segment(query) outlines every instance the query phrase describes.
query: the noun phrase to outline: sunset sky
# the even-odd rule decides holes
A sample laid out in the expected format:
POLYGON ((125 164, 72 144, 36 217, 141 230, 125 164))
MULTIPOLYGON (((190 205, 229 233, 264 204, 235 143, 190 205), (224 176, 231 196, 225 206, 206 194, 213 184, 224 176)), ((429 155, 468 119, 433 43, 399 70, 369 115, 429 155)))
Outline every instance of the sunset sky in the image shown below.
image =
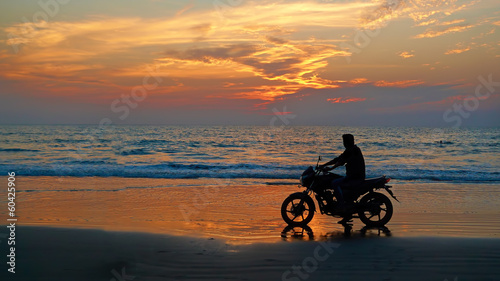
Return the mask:
POLYGON ((49 0, 33 1, 0 1, 0 124, 97 124, 105 119, 112 124, 234 124, 404 126, 500 126, 500 2, 496 0, 460 1, 455 0, 355 1, 338 0, 292 1, 201 0, 195 1, 133 0, 105 1, 49 0))

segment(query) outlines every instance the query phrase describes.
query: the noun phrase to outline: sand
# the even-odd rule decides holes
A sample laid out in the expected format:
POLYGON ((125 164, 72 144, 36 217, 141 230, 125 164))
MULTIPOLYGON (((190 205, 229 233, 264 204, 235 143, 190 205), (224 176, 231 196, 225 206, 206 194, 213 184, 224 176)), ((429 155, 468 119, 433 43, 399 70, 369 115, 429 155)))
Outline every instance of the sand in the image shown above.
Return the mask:
MULTIPOLYGON (((498 268, 500 261, 500 189, 493 184, 394 183, 394 191, 402 203, 394 202, 395 210, 394 216, 385 229, 364 229, 360 220, 355 220, 353 230, 346 233, 342 226, 336 224, 337 219, 317 214, 307 229, 288 229, 279 214, 280 203, 289 194, 300 190, 293 182, 269 181, 250 179, 223 182, 211 179, 183 180, 153 179, 20 177, 18 183, 17 205, 18 223, 16 230, 16 274, 8 274, 6 263, 2 262, 0 280, 295 280, 500 280, 498 268)), ((0 231, 1 257, 8 253, 6 240, 0 231)))
MULTIPOLYGON (((253 179, 235 180, 198 179, 175 180, 165 179, 121 178, 20 177, 18 182, 19 190, 30 190, 17 193, 17 213, 20 225, 28 225, 91 228, 115 231, 136 231, 163 234, 221 238, 232 244, 245 244, 259 242, 275 242, 286 225, 281 218, 280 209, 282 201, 290 194, 301 190, 293 180, 286 186, 284 180, 258 180, 253 179)), ((394 191, 401 202, 394 202, 394 216, 387 226, 392 231, 393 237, 426 236, 500 238, 500 187, 489 184, 405 183, 393 181, 394 191)), ((338 218, 316 214, 310 225, 317 237, 344 230, 337 224, 338 218)), ((357 232, 364 226, 357 218, 352 229, 357 232)))
POLYGON ((18 255, 16 273, 3 280, 206 280, 441 280, 498 280, 498 266, 500 262, 500 239, 477 238, 395 237, 374 236, 366 237, 332 237, 310 242, 291 240, 272 243, 256 243, 249 245, 231 245, 220 239, 206 238, 180 237, 155 234, 120 232, 111 232, 99 230, 38 227, 20 227, 18 231, 18 255))

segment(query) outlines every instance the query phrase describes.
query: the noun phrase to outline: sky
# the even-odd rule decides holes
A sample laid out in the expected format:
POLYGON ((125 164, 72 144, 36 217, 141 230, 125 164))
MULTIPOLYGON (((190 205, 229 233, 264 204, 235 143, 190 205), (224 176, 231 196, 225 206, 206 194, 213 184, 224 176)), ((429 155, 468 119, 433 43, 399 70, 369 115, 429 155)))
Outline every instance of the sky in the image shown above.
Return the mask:
POLYGON ((500 2, 495 0, 458 1, 450 0, 282 1, 210 0, 186 1, 140 0, 45 0, 35 1, 0 1, 0 124, 158 124, 181 125, 262 125, 417 126, 445 127, 500 126, 500 2))

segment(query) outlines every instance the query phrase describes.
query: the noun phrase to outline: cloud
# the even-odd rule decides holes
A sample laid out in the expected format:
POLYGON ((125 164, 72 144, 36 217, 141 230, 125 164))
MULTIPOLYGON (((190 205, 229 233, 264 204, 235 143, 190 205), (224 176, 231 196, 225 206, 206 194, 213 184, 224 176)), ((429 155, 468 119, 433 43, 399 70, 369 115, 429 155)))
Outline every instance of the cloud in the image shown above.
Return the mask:
POLYGON ((428 30, 423 33, 417 35, 413 37, 417 39, 422 38, 432 38, 445 35, 450 33, 463 32, 475 26, 473 25, 455 25, 457 26, 453 26, 446 28, 438 30, 428 30))
POLYGON ((385 0, 380 0, 378 1, 374 1, 376 5, 372 8, 367 8, 361 18, 362 26, 366 27, 375 26, 375 27, 383 25, 388 21, 393 20, 397 18, 406 17, 410 18, 419 26, 434 24, 438 22, 438 18, 442 18, 448 16, 469 6, 468 4, 460 5, 458 0, 385 0), (429 19, 432 17, 436 17, 433 19, 429 19))
POLYGON ((427 26, 431 25, 438 26, 445 26, 457 24, 465 22, 465 19, 460 19, 442 22, 441 22, 437 19, 428 19, 430 20, 423 21, 416 24, 416 26, 427 26))
POLYGON ((195 4, 191 3, 187 5, 176 13, 175 16, 180 16, 187 11, 194 7, 194 5, 195 4))
MULTIPOLYGON (((67 89, 72 85, 95 81, 107 89, 101 94, 115 94, 111 89, 121 90, 140 82, 148 67, 159 65, 161 74, 176 79, 199 79, 198 84, 204 79, 211 79, 204 84, 224 88, 225 82, 235 83, 234 79, 252 79, 252 83, 239 84, 238 91, 233 94, 241 98, 250 92, 256 93, 264 100, 308 87, 313 88, 337 87, 335 82, 320 77, 322 69, 326 67, 331 57, 348 55, 330 41, 315 39, 314 33, 321 34, 323 28, 355 28, 358 10, 374 5, 370 3, 285 3, 253 2, 219 11, 213 9, 192 11, 193 5, 189 4, 170 18, 127 18, 96 16, 77 21, 59 21, 41 22, 36 26, 32 23, 18 23, 4 28, 5 33, 11 34, 8 44, 21 50, 17 55, 1 55, 7 67, 2 75, 10 79, 25 80, 35 89, 50 81, 51 89, 57 93, 56 88, 67 89), (305 26, 309 27, 307 38, 296 30, 305 26), (221 86, 213 85, 217 80, 221 86)), ((165 94, 170 93, 174 88, 164 86, 165 94)), ((186 89, 178 87, 179 92, 186 89)), ((178 85, 190 85, 184 82, 178 85)))
MULTIPOLYGON (((230 72, 249 77, 258 77, 264 80, 275 81, 282 84, 265 87, 261 86, 251 93, 265 97, 274 96, 283 95, 305 87, 315 88, 336 87, 334 82, 317 76, 316 72, 327 65, 326 58, 345 54, 331 46, 312 42, 292 41, 285 43, 277 45, 231 44, 221 47, 192 48, 184 51, 172 50, 167 50, 161 60, 167 62, 171 73, 175 73, 175 69, 185 69, 191 65, 193 65, 207 73, 215 73, 211 69, 219 71, 215 72, 221 74, 221 68, 227 69, 224 73, 230 72), (266 93, 262 93, 263 89, 266 93)), ((187 75, 194 75, 188 71, 187 75)), ((248 97, 248 92, 243 95, 248 97)))
POLYGON ((343 97, 339 97, 337 98, 330 98, 326 100, 330 102, 331 103, 344 103, 359 102, 364 101, 367 99, 365 98, 361 98, 343 97))
POLYGON ((425 26, 437 24, 439 21, 436 19, 431 19, 429 20, 420 22, 415 25, 417 26, 425 26))
POLYGON ((443 54, 447 55, 454 54, 458 54, 469 51, 470 49, 471 51, 471 47, 469 45, 468 47, 455 49, 448 50, 443 54))
POLYGON ((374 1, 378 3, 374 9, 368 9, 362 18, 362 22, 364 26, 379 25, 391 20, 402 17, 408 17, 414 20, 419 25, 429 25, 437 22, 437 19, 428 20, 431 16, 440 17, 447 16, 459 10, 457 6, 457 0, 421 0, 417 1, 411 0, 383 0, 381 1, 374 1))
POLYGON ((208 33, 212 28, 212 24, 210 23, 203 23, 199 24, 195 24, 197 25, 191 27, 190 30, 204 34, 208 33))
MULTIPOLYGON (((247 110, 258 111, 297 93, 337 90, 344 87, 353 90, 361 88, 403 89, 426 83, 413 77, 426 77, 412 73, 393 76, 392 72, 382 73, 381 66, 399 69, 401 60, 394 56, 394 49, 387 55, 391 59, 375 63, 369 59, 385 55, 374 44, 363 53, 370 56, 363 65, 347 65, 337 57, 348 56, 338 46, 365 24, 382 23, 395 18, 412 18, 415 24, 429 27, 422 39, 461 31, 451 29, 466 25, 463 20, 445 20, 461 7, 457 1, 339 1, 335 3, 288 1, 246 1, 235 7, 216 11, 211 4, 206 10, 188 4, 171 17, 130 17, 92 16, 71 21, 67 20, 34 23, 18 23, 2 28, 5 33, 13 35, 7 39, 8 46, 20 46, 20 53, 0 52, 1 78, 16 81, 34 95, 64 97, 73 100, 106 103, 138 86, 153 68, 163 80, 160 86, 147 97, 153 102, 150 106, 174 108, 179 105, 188 107, 227 106, 239 109, 248 106, 247 110)), ((363 105, 372 102, 373 96, 357 96, 349 92, 323 98, 321 102, 331 106, 333 101, 342 106, 363 105)), ((398 53, 403 59, 415 56, 413 50, 398 53)), ((389 38, 388 44, 401 42, 401 38, 389 38)), ((416 58, 405 62, 414 64, 416 58)), ((404 50, 408 45, 395 49, 404 50)))
POLYGON ((371 86, 387 88, 404 88, 413 87, 425 84, 425 82, 421 80, 400 80, 390 81, 382 80, 372 81, 366 78, 357 78, 347 81, 335 81, 340 87, 345 88, 352 87, 367 86, 371 86))
POLYGON ((415 86, 424 84, 424 82, 419 80, 410 80, 394 81, 390 82, 382 80, 381 81, 377 81, 372 84, 378 87, 391 87, 402 88, 413 87, 415 86))
MULTIPOLYGON (((371 125, 405 125, 409 124, 423 126, 449 126, 442 117, 444 111, 452 107, 455 102, 462 102, 470 98, 469 94, 464 93, 464 89, 458 89, 450 84, 432 86, 416 85, 403 88, 378 86, 371 84, 359 84, 354 87, 343 87, 332 89, 305 89, 281 99, 270 102, 267 107, 280 109, 286 106, 286 111, 292 112, 297 117, 292 121, 297 125, 307 124, 326 125, 366 126, 371 125)), ((492 95, 487 101, 498 105, 499 98, 492 95)), ((491 106, 484 104, 484 108, 490 108, 491 106)), ((478 110, 475 114, 481 114, 478 110)))
POLYGON ((288 41, 284 39, 279 38, 271 36, 266 36, 266 41, 270 42, 271 43, 280 45, 281 44, 286 44, 288 41))
POLYGON ((436 25, 445 26, 453 25, 457 24, 462 23, 466 20, 462 19, 456 19, 458 20, 453 20, 439 23, 436 25))
POLYGON ((403 51, 398 53, 398 56, 402 57, 404 59, 410 58, 414 57, 414 51, 412 50, 410 51, 403 51))

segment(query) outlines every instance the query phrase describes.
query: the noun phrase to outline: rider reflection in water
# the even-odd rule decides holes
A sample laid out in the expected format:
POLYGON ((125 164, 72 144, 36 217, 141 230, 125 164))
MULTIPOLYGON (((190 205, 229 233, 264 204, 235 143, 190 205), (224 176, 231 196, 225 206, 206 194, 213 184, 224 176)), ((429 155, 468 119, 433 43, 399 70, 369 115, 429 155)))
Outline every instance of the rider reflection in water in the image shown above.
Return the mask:
MULTIPOLYGON (((346 176, 341 178, 335 179, 332 182, 332 186, 335 192, 336 199, 339 203, 337 208, 342 212, 349 213, 346 207, 346 203, 343 195, 341 186, 355 184, 365 179, 365 165, 364 158, 360 149, 354 142, 354 136, 351 134, 344 134, 342 137, 345 150, 341 155, 326 163, 319 166, 319 168, 328 171, 334 169, 339 166, 346 165, 346 176), (325 167, 333 164, 333 166, 329 168, 325 167)), ((342 223, 351 219, 352 218, 348 216, 338 223, 342 223)))

